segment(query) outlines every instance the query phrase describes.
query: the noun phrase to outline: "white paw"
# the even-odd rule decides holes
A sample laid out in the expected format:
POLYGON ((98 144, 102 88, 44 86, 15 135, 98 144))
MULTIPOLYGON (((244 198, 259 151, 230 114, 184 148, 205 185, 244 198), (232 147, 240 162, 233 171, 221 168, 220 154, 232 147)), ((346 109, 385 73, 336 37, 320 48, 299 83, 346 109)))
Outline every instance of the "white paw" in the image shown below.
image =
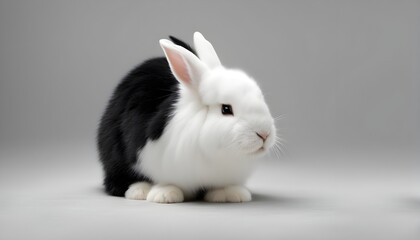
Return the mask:
POLYGON ((163 185, 157 184, 159 185, 154 185, 147 196, 147 200, 152 202, 161 203, 176 203, 183 202, 184 198, 184 195, 181 189, 175 186, 171 185, 163 185))
POLYGON ((145 200, 151 188, 151 184, 147 182, 136 182, 138 183, 131 184, 128 189, 125 193, 125 198, 129 199, 138 200, 145 200))
POLYGON ((228 202, 236 203, 241 202, 246 202, 251 201, 252 197, 250 191, 244 187, 240 186, 229 186, 227 187, 218 189, 210 190, 205 194, 204 200, 208 202, 221 202, 219 203, 228 202))

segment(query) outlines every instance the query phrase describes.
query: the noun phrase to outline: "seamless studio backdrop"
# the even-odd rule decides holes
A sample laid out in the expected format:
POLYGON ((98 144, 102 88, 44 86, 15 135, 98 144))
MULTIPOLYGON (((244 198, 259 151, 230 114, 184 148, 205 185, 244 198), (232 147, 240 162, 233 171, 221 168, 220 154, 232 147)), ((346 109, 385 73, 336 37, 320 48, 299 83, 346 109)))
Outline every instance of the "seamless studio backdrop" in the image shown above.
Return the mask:
POLYGON ((158 1, 47 1, 1 0, 0 8, 0 239, 59 239, 119 237, 138 239, 143 237, 159 239, 184 237, 194 239, 199 235, 202 239, 244 237, 274 239, 420 239, 420 192, 418 187, 420 161, 420 1, 158 1), (101 189, 102 175, 96 152, 95 137, 98 121, 114 88, 126 73, 145 59, 163 55, 157 40, 172 35, 191 43, 194 31, 200 31, 213 43, 224 66, 242 68, 259 82, 274 117, 278 117, 276 124, 285 141, 285 152, 280 158, 273 153, 265 157, 247 185, 255 195, 252 203, 220 205, 197 203, 162 205, 105 196, 101 189))

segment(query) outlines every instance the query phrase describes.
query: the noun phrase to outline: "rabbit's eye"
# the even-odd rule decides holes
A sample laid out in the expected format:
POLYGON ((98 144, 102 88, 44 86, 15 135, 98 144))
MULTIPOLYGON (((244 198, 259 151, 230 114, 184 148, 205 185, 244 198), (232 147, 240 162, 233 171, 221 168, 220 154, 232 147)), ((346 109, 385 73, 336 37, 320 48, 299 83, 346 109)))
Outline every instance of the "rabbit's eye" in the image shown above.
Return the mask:
POLYGON ((232 106, 227 104, 222 104, 221 109, 222 114, 225 115, 233 115, 233 113, 232 106))

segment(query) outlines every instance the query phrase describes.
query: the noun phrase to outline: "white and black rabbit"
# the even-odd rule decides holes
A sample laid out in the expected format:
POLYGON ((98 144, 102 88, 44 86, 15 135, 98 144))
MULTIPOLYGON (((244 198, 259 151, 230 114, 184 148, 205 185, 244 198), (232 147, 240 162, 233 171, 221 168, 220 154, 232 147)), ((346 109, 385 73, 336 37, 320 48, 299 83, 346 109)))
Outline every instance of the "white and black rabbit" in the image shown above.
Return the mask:
POLYGON ((162 203, 176 203, 202 195, 208 202, 245 202, 251 200, 251 193, 243 185, 253 169, 257 158, 266 153, 275 144, 276 130, 273 119, 259 87, 256 82, 242 71, 223 67, 212 45, 197 31, 194 35, 194 43, 197 53, 187 44, 171 36, 171 41, 163 39, 159 41, 166 57, 150 59, 131 71, 116 88, 101 120, 98 132, 98 147, 105 174, 104 184, 107 193, 117 196, 124 196, 129 199, 147 200, 162 203))

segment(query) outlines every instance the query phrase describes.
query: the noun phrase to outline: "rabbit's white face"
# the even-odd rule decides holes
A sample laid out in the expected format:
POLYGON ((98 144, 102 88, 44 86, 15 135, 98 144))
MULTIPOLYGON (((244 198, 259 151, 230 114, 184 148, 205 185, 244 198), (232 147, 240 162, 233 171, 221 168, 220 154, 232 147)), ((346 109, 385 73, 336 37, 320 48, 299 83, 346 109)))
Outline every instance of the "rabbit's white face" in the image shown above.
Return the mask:
POLYGON ((185 88, 184 94, 191 95, 189 99, 199 105, 198 111, 205 112, 205 117, 198 130, 200 148, 207 156, 221 159, 228 158, 233 155, 243 157, 263 155, 275 144, 276 132, 273 119, 259 87, 255 81, 240 70, 227 69, 223 67, 213 47, 200 33, 196 32, 194 36, 194 42, 199 58, 184 48, 166 40, 161 40, 160 43, 175 77, 185 88))
POLYGON ((203 104, 208 110, 208 114, 201 130, 200 141, 201 148, 209 154, 229 156, 233 155, 250 156, 258 156, 267 152, 274 144, 276 136, 276 130, 273 119, 271 115, 262 93, 256 82, 240 70, 225 69, 224 67, 219 67, 204 75, 199 88, 199 94, 203 104))

